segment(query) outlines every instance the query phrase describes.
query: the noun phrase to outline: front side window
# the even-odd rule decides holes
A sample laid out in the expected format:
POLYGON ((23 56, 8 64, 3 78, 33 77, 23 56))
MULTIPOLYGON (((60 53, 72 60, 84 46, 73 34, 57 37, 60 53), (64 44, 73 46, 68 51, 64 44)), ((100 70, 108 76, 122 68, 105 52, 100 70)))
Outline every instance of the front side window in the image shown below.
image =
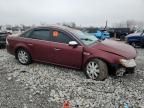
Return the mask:
POLYGON ((73 41, 73 39, 69 36, 66 34, 62 32, 56 31, 58 30, 53 30, 52 32, 51 41, 61 43, 66 43, 67 44, 71 41, 73 41))
POLYGON ((35 30, 31 33, 30 38, 34 39, 45 40, 49 40, 50 35, 50 31, 46 29, 38 29, 40 30, 35 30))

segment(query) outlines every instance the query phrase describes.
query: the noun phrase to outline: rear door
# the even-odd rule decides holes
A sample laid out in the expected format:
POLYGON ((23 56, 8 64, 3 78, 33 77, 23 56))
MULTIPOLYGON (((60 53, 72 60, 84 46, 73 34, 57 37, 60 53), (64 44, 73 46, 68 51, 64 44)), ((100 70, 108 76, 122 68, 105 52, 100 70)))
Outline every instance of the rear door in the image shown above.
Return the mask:
POLYGON ((51 33, 51 46, 53 50, 54 60, 53 58, 53 63, 62 65, 71 67, 80 68, 82 63, 82 55, 83 47, 80 45, 78 45, 78 46, 74 48, 74 47, 68 45, 69 42, 72 41, 76 41, 70 34, 64 31, 61 31, 57 29, 53 29, 51 33))
POLYGON ((39 61, 47 62, 51 62, 52 60, 52 55, 53 57, 51 47, 49 40, 50 36, 50 30, 45 28, 46 29, 42 28, 39 28, 41 29, 34 29, 29 36, 30 39, 31 37, 31 42, 30 40, 28 44, 27 44, 28 46, 31 50, 32 58, 39 61))

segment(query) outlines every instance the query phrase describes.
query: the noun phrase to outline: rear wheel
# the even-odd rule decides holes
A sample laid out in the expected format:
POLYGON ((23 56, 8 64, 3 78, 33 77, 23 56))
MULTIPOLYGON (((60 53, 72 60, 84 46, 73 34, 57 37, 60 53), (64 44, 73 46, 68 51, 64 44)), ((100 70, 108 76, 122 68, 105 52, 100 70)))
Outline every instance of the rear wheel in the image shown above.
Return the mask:
POLYGON ((102 80, 106 79, 108 75, 108 71, 107 64, 101 60, 99 59, 93 59, 95 60, 90 60, 92 61, 88 62, 85 68, 85 73, 88 78, 96 80, 102 80))
POLYGON ((26 50, 22 49, 18 49, 18 51, 16 53, 16 57, 21 64, 26 65, 30 64, 31 62, 31 56, 30 55, 26 50))

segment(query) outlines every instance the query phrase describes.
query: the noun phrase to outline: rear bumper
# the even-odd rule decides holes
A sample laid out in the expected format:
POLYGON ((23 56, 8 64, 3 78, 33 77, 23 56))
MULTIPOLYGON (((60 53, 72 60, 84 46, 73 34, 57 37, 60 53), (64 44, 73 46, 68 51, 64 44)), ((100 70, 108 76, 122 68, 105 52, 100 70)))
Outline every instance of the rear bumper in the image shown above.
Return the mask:
POLYGON ((9 45, 6 45, 7 52, 10 54, 15 55, 12 49, 9 45))

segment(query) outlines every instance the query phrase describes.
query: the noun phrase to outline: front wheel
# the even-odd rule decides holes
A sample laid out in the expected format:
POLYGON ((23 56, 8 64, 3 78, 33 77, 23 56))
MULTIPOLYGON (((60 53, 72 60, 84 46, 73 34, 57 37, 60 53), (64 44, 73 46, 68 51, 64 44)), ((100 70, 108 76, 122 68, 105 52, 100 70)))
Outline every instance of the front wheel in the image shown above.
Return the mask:
POLYGON ((93 59, 95 60, 90 60, 92 61, 88 62, 85 68, 85 73, 88 78, 96 80, 105 80, 107 78, 108 74, 108 68, 106 63, 99 59, 93 59))
POLYGON ((26 65, 30 64, 31 62, 31 56, 30 55, 26 50, 22 49, 18 49, 17 54, 16 52, 16 57, 21 64, 26 65))

